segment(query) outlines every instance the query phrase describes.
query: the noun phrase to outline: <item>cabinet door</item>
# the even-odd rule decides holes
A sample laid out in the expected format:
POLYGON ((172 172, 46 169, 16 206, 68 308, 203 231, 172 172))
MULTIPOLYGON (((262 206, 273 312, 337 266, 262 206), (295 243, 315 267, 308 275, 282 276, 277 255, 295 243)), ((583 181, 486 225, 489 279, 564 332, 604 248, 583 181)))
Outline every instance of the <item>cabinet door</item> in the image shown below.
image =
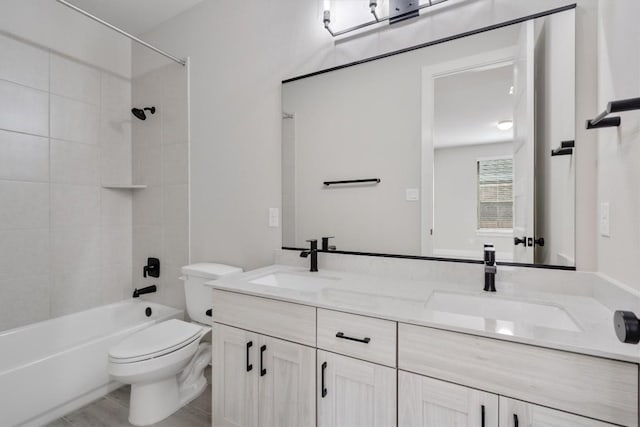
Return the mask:
POLYGON ((399 425, 403 427, 498 427, 498 399, 497 395, 410 373, 399 371, 398 386, 399 425))
POLYGON ((500 427, 615 427, 610 424, 548 408, 504 397, 500 397, 500 427))
POLYGON ((213 328, 213 367, 212 371, 213 393, 213 424, 217 427, 258 427, 258 375, 259 335, 246 331, 214 323, 213 328))
POLYGON ((396 425, 396 369, 390 368, 363 361, 318 350, 317 357, 317 371, 318 427, 392 427, 396 425))
POLYGON ((260 336, 260 347, 256 349, 258 360, 257 373, 259 377, 259 427, 314 427, 316 422, 315 379, 315 349, 301 345, 273 338, 260 336))

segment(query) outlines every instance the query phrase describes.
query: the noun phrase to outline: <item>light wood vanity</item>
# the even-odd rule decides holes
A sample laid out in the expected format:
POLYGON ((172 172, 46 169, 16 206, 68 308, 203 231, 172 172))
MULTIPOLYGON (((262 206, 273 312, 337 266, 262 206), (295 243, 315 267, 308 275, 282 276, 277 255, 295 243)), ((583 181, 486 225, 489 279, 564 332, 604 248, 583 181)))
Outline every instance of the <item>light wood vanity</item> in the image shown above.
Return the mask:
POLYGON ((214 286, 213 371, 213 426, 218 427, 290 426, 409 427, 427 426, 520 427, 555 427, 638 426, 638 365, 634 363, 453 331, 373 316, 368 316, 306 303, 299 303, 214 286))

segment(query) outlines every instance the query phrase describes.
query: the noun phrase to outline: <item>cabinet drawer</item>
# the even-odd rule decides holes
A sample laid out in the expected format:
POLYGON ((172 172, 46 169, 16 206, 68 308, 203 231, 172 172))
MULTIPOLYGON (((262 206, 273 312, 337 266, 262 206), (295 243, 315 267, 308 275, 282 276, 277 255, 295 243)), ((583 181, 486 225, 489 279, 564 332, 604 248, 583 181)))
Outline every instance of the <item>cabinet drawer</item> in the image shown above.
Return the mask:
POLYGON ((374 318, 322 309, 318 309, 317 317, 318 337, 318 348, 335 352, 393 367, 396 367, 396 322, 384 320, 374 318))
POLYGON ((224 291, 213 289, 213 318, 214 322, 228 325, 312 346, 316 346, 316 309, 313 307, 224 291))
POLYGON ((638 426, 638 368, 635 364, 616 361, 528 345, 404 324, 399 324, 398 364, 400 368, 410 371, 468 386, 616 424, 638 426))

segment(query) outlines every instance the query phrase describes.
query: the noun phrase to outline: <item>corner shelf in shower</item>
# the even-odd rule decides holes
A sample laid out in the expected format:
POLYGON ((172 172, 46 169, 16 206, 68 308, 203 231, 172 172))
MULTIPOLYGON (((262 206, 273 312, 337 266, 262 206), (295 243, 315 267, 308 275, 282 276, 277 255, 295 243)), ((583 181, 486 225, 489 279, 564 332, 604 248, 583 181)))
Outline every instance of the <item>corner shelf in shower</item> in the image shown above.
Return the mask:
POLYGON ((119 185, 116 184, 112 185, 102 185, 102 188, 109 189, 114 189, 131 190, 146 189, 148 185, 138 185, 134 184, 128 185, 119 185))

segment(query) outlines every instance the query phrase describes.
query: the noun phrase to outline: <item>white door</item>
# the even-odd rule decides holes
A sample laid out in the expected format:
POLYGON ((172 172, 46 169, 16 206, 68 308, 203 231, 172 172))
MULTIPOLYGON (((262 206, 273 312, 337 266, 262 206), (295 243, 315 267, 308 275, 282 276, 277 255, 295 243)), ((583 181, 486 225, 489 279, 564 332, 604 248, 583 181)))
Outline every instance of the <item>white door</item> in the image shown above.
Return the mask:
POLYGON ((319 350, 317 356, 317 373, 318 427, 396 427, 396 370, 391 368, 319 350))
POLYGON ((315 349, 278 339, 260 336, 260 346, 256 350, 258 357, 257 373, 259 377, 259 427, 312 427, 316 424, 315 373, 315 349))
POLYGON ((534 248, 527 246, 527 240, 534 237, 534 136, 534 21, 527 21, 521 24, 521 31, 518 43, 518 50, 514 66, 514 106, 513 133, 514 137, 513 196, 514 200, 513 219, 513 233, 515 238, 524 238, 526 243, 514 245, 514 262, 533 263, 534 248))
POLYGON ((213 425, 217 427, 258 427, 258 375, 259 335, 242 330, 214 323, 213 328, 213 367, 212 372, 213 382, 213 425))
POLYGON ((400 427, 498 427, 498 396, 493 394, 410 373, 398 371, 398 418, 400 427))
POLYGON ((500 423, 499 427, 612 427, 614 425, 583 417, 512 399, 500 397, 500 423))

